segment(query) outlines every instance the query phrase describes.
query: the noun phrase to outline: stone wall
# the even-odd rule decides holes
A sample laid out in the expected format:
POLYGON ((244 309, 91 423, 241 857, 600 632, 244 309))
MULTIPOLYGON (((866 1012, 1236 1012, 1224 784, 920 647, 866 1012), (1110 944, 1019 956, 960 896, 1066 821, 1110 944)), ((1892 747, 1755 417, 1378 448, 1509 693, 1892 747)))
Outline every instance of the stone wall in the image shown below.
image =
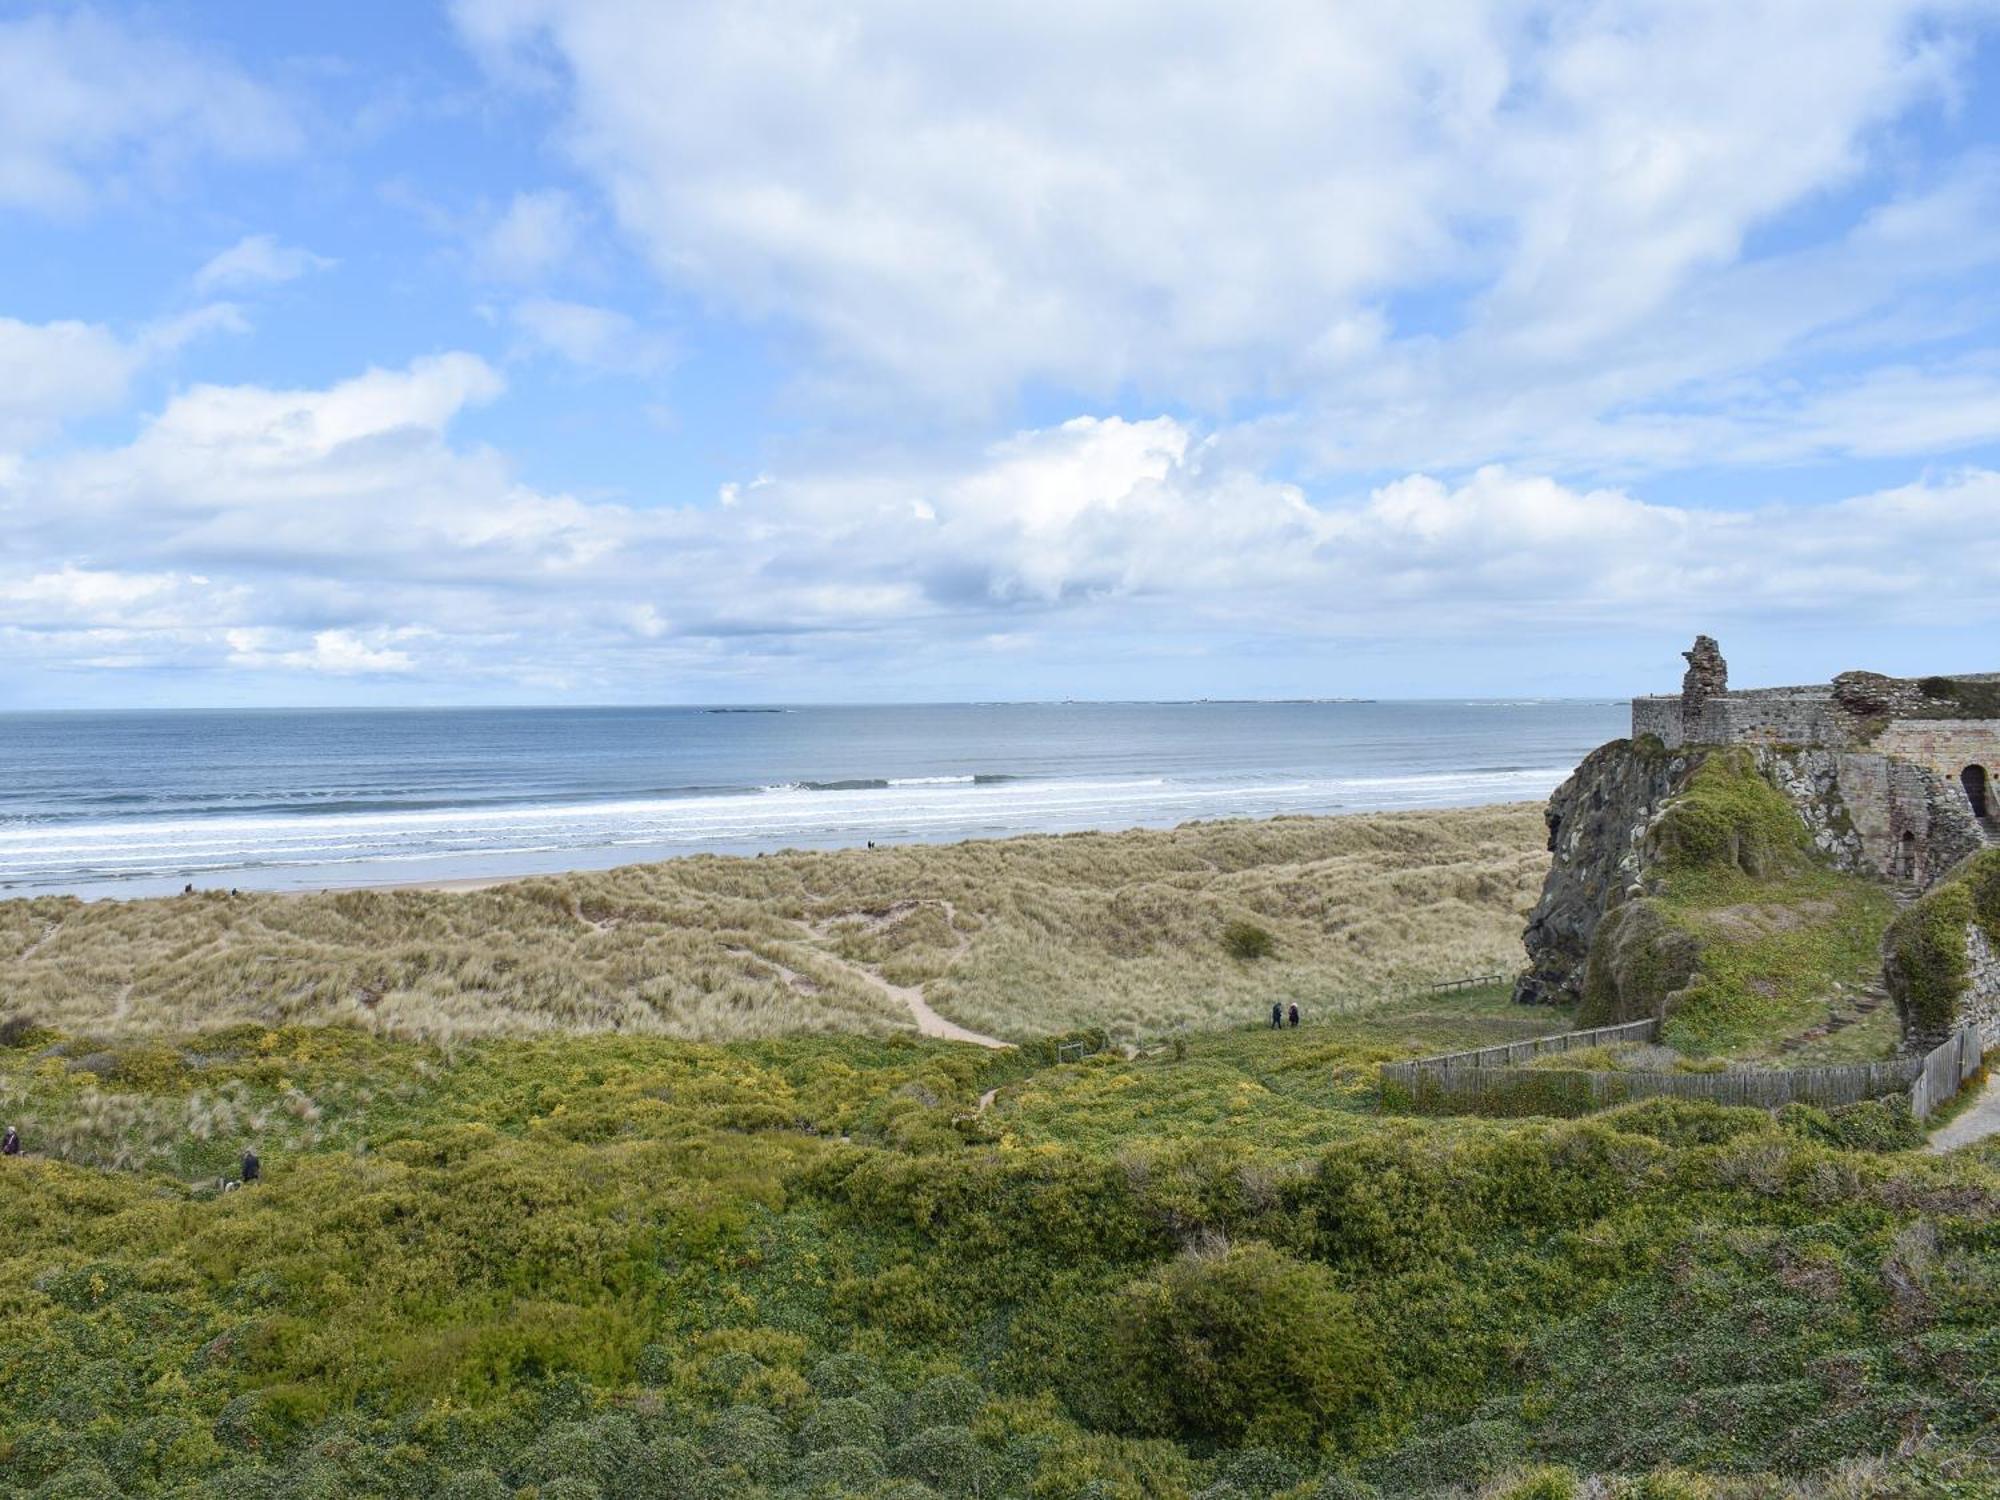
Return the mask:
POLYGON ((2000 720, 1957 720, 1907 719, 1888 722, 1873 739, 1871 748, 1924 766, 1956 783, 1965 766, 1984 765, 1995 782, 2000 782, 2000 720))
POLYGON ((1766 746, 1757 751, 1759 771, 1788 796, 1804 820, 1818 850, 1840 870, 1925 889, 1984 844, 1955 775, 1943 775, 1926 766, 1876 751, 1766 746))
POLYGON ((1680 701, 1678 697, 1648 696, 1633 698, 1632 703, 1632 738, 1637 739, 1651 734, 1669 748, 1677 748, 1684 743, 1680 701))
POLYGON ((1786 688, 1734 693, 1707 701, 1697 737, 1700 742, 1717 744, 1846 746, 1854 741, 1853 720, 1835 701, 1830 688, 1786 688))
POLYGON ((2000 1045, 2000 954, 1984 932, 1975 924, 1967 928, 1968 955, 1970 976, 1967 992, 1961 999, 1959 1013, 1961 1024, 1969 1023, 1977 1026, 1989 1046, 2000 1045))

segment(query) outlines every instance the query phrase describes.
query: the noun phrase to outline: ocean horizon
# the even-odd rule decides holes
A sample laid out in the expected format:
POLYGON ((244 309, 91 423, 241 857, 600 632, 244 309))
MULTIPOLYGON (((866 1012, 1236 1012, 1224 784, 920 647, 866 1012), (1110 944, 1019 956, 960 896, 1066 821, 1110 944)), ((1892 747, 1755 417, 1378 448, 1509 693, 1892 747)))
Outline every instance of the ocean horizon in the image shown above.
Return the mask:
POLYGON ((1189 821, 1477 805, 1545 797, 1592 747, 1626 732, 1625 700, 1517 699, 1088 701, 877 705, 800 704, 406 709, 51 710, 0 713, 0 896, 143 897, 196 888, 291 889, 506 878, 710 853, 730 854, 1177 825, 1189 821))

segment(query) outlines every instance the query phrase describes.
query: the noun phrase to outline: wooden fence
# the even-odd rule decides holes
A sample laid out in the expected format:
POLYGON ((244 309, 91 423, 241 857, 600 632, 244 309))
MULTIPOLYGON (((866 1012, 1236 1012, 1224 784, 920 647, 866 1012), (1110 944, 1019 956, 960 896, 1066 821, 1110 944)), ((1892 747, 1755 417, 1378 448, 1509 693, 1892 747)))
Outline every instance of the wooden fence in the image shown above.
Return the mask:
POLYGON ((1496 986, 1507 982, 1509 976, 1497 973, 1471 976, 1434 982, 1426 986, 1426 991, 1430 993, 1442 993, 1477 987, 1496 986))
POLYGON ((1649 1020, 1381 1066, 1383 1106, 1427 1114, 1574 1115, 1645 1097, 1670 1096, 1769 1109, 1793 1102, 1837 1107, 1908 1090, 1913 1115, 1923 1120, 1979 1068, 1984 1047, 1978 1029, 1967 1027, 1926 1056, 1850 1065, 1803 1068, 1747 1068, 1708 1073, 1523 1067, 1535 1057, 1601 1045, 1657 1040, 1659 1023, 1649 1020))
POLYGON ((1978 1026, 1967 1024, 1920 1060, 1918 1072, 1910 1087, 1912 1113, 1919 1119, 1926 1119, 1936 1108, 1956 1095, 1963 1083, 1981 1068, 1987 1040, 1978 1026))

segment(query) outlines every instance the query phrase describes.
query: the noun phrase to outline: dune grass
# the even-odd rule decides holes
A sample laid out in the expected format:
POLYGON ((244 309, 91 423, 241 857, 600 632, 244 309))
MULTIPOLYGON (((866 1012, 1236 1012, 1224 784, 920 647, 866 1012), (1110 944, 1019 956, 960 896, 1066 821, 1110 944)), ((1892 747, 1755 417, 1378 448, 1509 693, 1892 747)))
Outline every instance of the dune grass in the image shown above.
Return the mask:
POLYGON ((708 857, 524 881, 476 892, 394 891, 196 896, 125 902, 49 898, 0 903, 0 1009, 76 1033, 180 1032, 240 1024, 348 1023, 410 1040, 608 1031, 714 1041, 835 1032, 882 1036, 910 1029, 908 1011, 869 978, 923 987, 932 1006, 957 1023, 1013 1039, 1093 1025, 1123 1040, 1234 1023, 1295 999, 1316 1015, 1363 1006, 1437 978, 1518 968, 1520 928, 1547 864, 1539 809, 1528 804, 1465 810, 1195 824, 1173 829, 738 858, 708 857), (1265 957, 1232 956, 1233 923, 1270 934, 1265 957))

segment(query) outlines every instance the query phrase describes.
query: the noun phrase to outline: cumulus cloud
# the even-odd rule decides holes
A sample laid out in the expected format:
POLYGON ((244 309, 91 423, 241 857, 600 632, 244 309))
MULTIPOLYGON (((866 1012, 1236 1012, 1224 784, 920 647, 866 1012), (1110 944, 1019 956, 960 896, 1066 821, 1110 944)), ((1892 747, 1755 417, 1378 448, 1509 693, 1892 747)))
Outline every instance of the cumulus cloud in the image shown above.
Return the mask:
POLYGON ((265 161, 289 156, 302 146, 302 133, 284 102, 231 65, 85 8, 0 22, 0 205, 56 212, 81 212, 103 197, 165 181, 188 162, 205 155, 240 161, 265 161))
MULTIPOLYGON (((1354 366, 1392 347, 1391 373, 1418 401, 1475 395, 1454 377, 1465 364, 1578 390, 1578 365, 1629 371, 1641 388, 1595 392, 1599 405, 1672 391, 1677 371, 1632 369, 1626 350, 1672 330, 1678 302, 1739 259, 1750 236, 1796 206, 1854 181, 1881 126, 1952 89, 1961 8, 1912 0, 1864 6, 1689 5, 1613 0, 1551 8, 1461 1, 1410 8, 1278 0, 1250 7, 1133 0, 1082 7, 1043 0, 1005 7, 809 4, 762 11, 752 25, 729 3, 648 4, 645 0, 457 0, 460 29, 507 79, 551 59, 567 83, 566 145, 663 276, 755 317, 780 317, 812 331, 830 367, 886 383, 900 397, 981 401, 1038 380, 1088 392, 1136 388, 1195 406, 1337 386, 1337 395, 1384 409, 1396 393, 1353 383, 1354 366)), ((1677 378, 1729 367, 1716 350, 1677 378)))
POLYGON ((2000 474, 1977 468, 1818 507, 1689 508, 1492 465, 1454 481, 1417 473, 1353 494, 1318 494, 1245 465, 1220 436, 1175 418, 1086 417, 1017 434, 955 462, 770 474, 731 489, 727 503, 627 505, 541 492, 521 483, 501 456, 453 437, 452 422, 501 386, 489 365, 457 353, 311 390, 199 386, 172 399, 128 446, 27 464, 0 493, 0 526, 25 555, 72 561, 0 574, 0 633, 44 663, 190 666, 443 682, 565 683, 574 691, 629 698, 668 671, 676 682, 779 667, 862 688, 877 662, 944 650, 1017 653, 1045 633, 1087 628, 1174 649, 1206 649, 1237 636, 1478 638, 1560 622, 1581 629, 1621 628, 1665 599, 1710 621, 1981 622, 2000 614, 2000 559, 1961 545, 2000 526, 2000 474))
POLYGON ((197 272, 192 283, 201 292, 287 282, 314 271, 331 268, 336 262, 299 247, 281 245, 272 234, 250 234, 208 260, 197 272))
POLYGON ((232 667, 342 676, 355 676, 409 673, 417 665, 407 651, 380 642, 386 639, 400 639, 409 632, 374 633, 375 645, 351 630, 331 629, 314 632, 308 645, 287 650, 278 644, 279 632, 260 628, 228 630, 224 637, 229 649, 227 664, 232 667))

